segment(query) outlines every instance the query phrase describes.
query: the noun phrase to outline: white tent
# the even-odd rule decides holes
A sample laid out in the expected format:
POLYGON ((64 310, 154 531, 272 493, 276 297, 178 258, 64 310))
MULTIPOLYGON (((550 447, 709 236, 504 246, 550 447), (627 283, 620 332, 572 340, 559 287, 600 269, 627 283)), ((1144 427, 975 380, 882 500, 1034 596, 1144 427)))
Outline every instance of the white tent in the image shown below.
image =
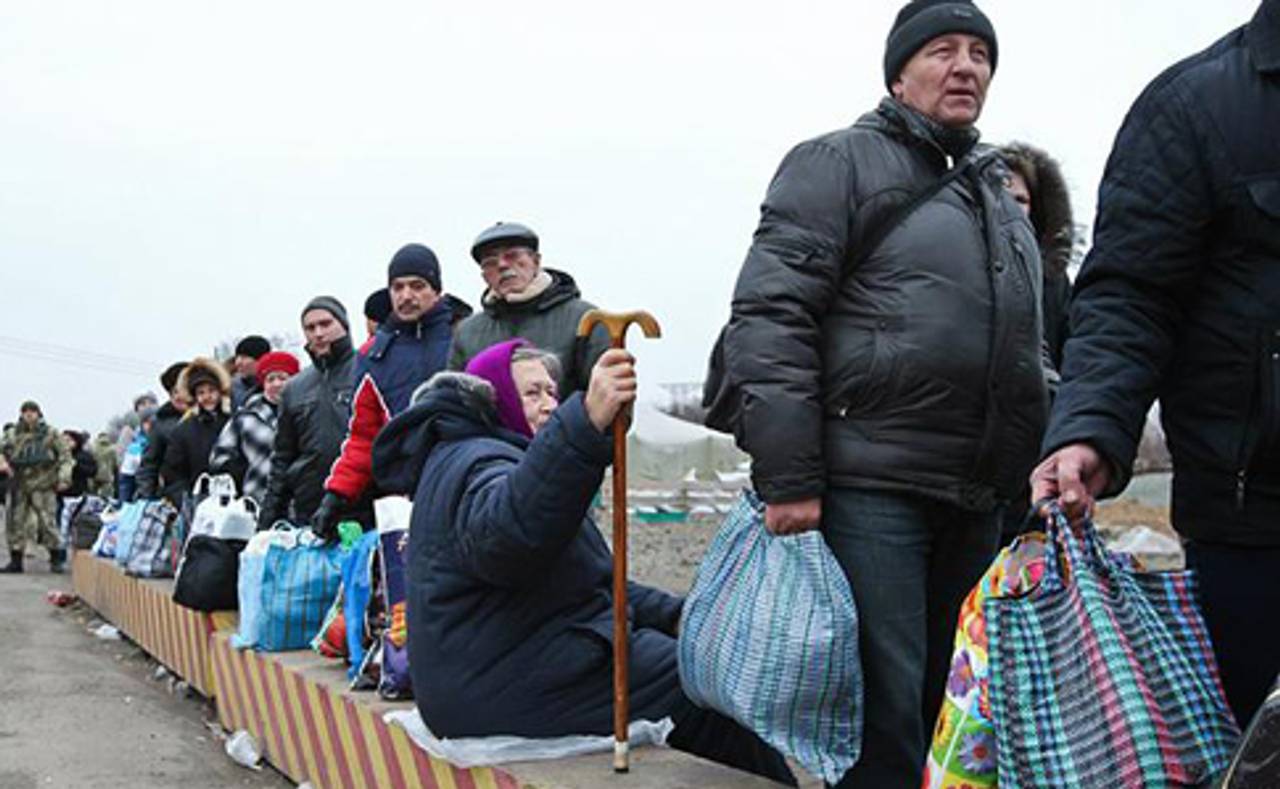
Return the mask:
POLYGON ((652 403, 636 402, 633 423, 628 436, 628 476, 632 481, 679 482, 693 472, 702 480, 715 480, 716 472, 733 471, 747 460, 747 456, 735 447, 732 437, 663 413, 652 403))

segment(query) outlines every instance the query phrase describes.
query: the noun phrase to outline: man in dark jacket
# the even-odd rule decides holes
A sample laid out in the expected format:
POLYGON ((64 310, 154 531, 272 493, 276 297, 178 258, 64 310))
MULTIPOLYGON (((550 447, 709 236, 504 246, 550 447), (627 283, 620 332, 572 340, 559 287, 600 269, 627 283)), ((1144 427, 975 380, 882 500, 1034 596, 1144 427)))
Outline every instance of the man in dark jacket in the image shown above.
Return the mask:
POLYGON ((324 493, 324 481, 340 451, 350 417, 353 386, 354 353, 349 332, 349 319, 344 306, 334 297, 320 296, 311 300, 302 310, 301 321, 312 366, 301 372, 287 384, 281 398, 266 496, 262 504, 259 525, 265 529, 278 520, 291 517, 300 522, 310 523, 324 493))
POLYGON ((232 365, 235 376, 232 381, 231 390, 231 408, 233 413, 240 410, 248 401, 250 397, 261 391, 257 373, 257 361, 271 350, 270 342, 266 338, 256 335, 250 335, 241 339, 235 347, 232 365))
MULTIPOLYGON (((412 679, 422 718, 438 737, 461 737, 505 734, 532 738, 612 732, 612 563, 609 549, 587 512, 612 456, 609 429, 615 414, 635 398, 635 374, 631 357, 624 350, 610 350, 598 361, 586 394, 575 394, 557 409, 552 376, 558 360, 548 352, 524 361, 508 342, 483 370, 487 378, 448 372, 432 379, 410 409, 389 424, 375 445, 375 471, 382 489, 415 496, 408 560, 408 630, 412 679)), ((783 760, 756 737, 718 714, 695 708, 682 694, 677 670, 675 633, 682 601, 658 590, 630 583, 630 719, 675 722, 669 745, 786 782, 795 782, 783 760)))
POLYGON ((169 398, 156 412, 143 456, 135 476, 135 497, 141 501, 160 498, 162 485, 160 471, 167 447, 169 435, 181 419, 190 403, 185 394, 178 386, 178 381, 188 362, 176 362, 168 367, 160 376, 160 381, 169 398))
POLYGON ((481 298, 482 310, 458 324, 449 359, 449 369, 462 370, 473 357, 491 345, 520 336, 540 348, 555 353, 561 362, 561 372, 557 384, 562 398, 574 391, 585 390, 595 361, 609 346, 607 331, 601 324, 585 339, 576 336, 580 317, 595 305, 583 300, 574 279, 564 272, 543 267, 538 236, 529 228, 516 222, 499 222, 480 233, 471 247, 471 255, 479 265, 486 288, 481 298))
POLYGON ((1147 410, 1158 395, 1174 468, 1172 522, 1185 541, 1188 566, 1198 570, 1202 603, 1228 700, 1241 724, 1247 723, 1280 669, 1280 635, 1258 624, 1257 613, 1280 607, 1280 375, 1280 144, 1280 0, 1265 0, 1251 22, 1158 76, 1135 102, 1118 135, 1100 187, 1094 243, 1077 279, 1060 389, 1043 447, 1047 457, 1032 476, 1033 496, 1056 495, 1075 518, 1089 509, 1095 496, 1112 496, 1127 486, 1147 410))
POLYGON ((354 374, 353 412, 341 452, 325 482, 325 494, 312 518, 312 527, 320 536, 335 537, 338 520, 364 497, 371 481, 371 448, 378 433, 389 420, 406 408, 413 390, 445 366, 451 337, 451 314, 441 297, 442 287, 440 267, 434 251, 420 244, 407 244, 394 255, 388 267, 388 288, 392 302, 392 314, 380 325, 372 341, 357 357, 354 374))
POLYGON ((1041 364, 1040 261, 1030 226, 1002 185, 1008 171, 995 153, 977 147, 976 123, 997 59, 997 40, 989 20, 969 0, 917 0, 902 8, 887 39, 884 79, 891 96, 852 127, 802 143, 787 155, 769 187, 757 231, 736 285, 724 347, 727 379, 737 392, 736 437, 752 458, 753 483, 766 503, 766 526, 780 535, 820 528, 847 575, 859 607, 866 725, 861 759, 840 786, 902 787, 919 785, 929 732, 940 707, 960 603, 994 556, 1002 504, 1018 493, 1037 450, 1047 407, 1046 373, 1041 364))

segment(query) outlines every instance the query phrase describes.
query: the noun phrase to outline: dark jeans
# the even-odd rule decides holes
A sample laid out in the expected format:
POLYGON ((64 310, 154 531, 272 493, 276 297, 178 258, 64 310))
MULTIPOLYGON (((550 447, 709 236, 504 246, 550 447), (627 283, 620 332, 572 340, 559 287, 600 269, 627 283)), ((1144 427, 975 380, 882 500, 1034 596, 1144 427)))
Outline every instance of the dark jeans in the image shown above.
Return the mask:
POLYGON ((120 475, 118 482, 118 497, 121 503, 133 502, 137 487, 136 482, 136 477, 133 475, 120 475))
POLYGON ((827 541, 849 579, 859 614, 859 643, 864 680, 864 729, 861 759, 837 786, 914 789, 920 785, 929 740, 943 697, 960 605, 994 558, 1000 526, 1001 511, 974 512, 912 494, 843 488, 830 490, 823 501, 823 530, 827 541))
POLYGON ((1280 548, 1234 547, 1190 541, 1186 544, 1187 567, 1197 571, 1202 609, 1214 649, 1228 703, 1242 729, 1247 726, 1280 672, 1280 634, 1266 622, 1280 605, 1280 548))

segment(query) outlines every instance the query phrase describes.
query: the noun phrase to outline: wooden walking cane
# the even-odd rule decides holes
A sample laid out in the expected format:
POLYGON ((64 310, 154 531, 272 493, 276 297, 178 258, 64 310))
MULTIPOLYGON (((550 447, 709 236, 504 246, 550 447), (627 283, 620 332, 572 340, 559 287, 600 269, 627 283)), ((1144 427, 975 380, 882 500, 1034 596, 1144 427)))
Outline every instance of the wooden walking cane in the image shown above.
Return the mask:
MULTIPOLYGON (((629 638, 627 616, 627 525, 626 414, 621 412, 613 420, 613 460, 612 481, 613 503, 613 626, 614 690, 614 772, 624 773, 629 771, 629 683, 628 674, 629 638)), ((596 324, 603 324, 607 329, 613 348, 625 348, 625 336, 630 324, 638 323, 647 338, 661 337, 660 325, 649 313, 641 311, 614 313, 593 309, 583 315, 578 326, 578 336, 587 337, 596 324)))

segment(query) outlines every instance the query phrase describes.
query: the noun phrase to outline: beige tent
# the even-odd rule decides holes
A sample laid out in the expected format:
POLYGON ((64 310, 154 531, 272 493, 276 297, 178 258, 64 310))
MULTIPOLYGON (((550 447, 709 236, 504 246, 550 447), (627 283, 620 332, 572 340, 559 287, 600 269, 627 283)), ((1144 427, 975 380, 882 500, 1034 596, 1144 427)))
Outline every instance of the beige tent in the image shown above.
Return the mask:
POLYGON ((716 480, 716 472, 733 471, 749 458, 735 447, 732 437, 662 413, 653 403, 639 402, 635 405, 633 425, 628 435, 628 472, 631 484, 649 482, 678 482, 686 479, 692 471, 700 481, 716 480))

